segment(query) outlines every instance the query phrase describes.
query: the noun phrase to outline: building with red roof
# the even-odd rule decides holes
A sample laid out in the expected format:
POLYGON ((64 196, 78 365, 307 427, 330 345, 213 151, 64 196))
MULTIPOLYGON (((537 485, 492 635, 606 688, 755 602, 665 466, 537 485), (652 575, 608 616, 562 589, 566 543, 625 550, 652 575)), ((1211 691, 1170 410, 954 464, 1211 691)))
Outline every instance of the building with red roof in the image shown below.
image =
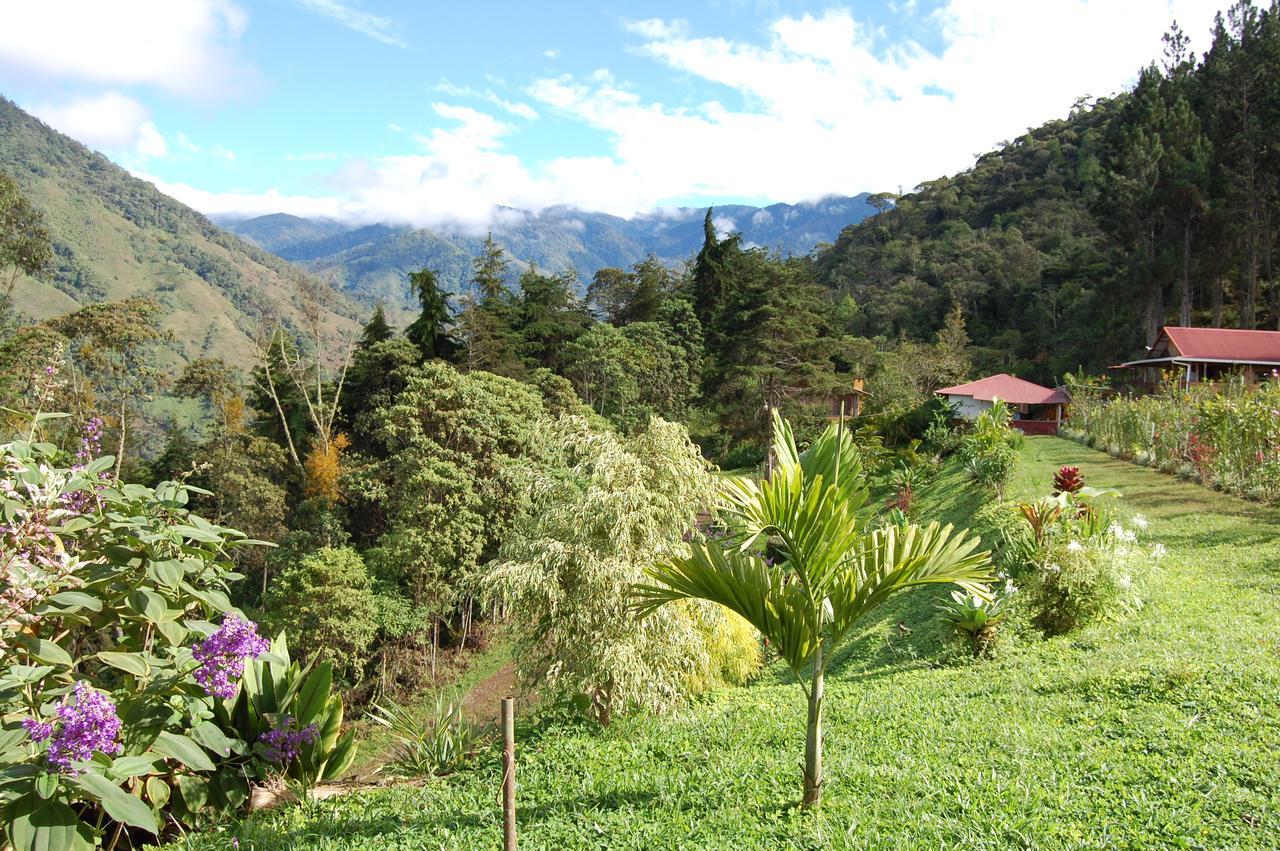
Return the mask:
POLYGON ((1009 405, 1015 415, 1013 425, 1028 433, 1053 434, 1062 418, 1063 408, 1069 401, 1064 390, 1048 388, 1008 374, 1002 373, 967 383, 935 391, 952 406, 958 418, 972 420, 999 400, 1009 405))
POLYGON ((1194 327, 1165 326, 1144 358, 1120 364, 1112 369, 1131 370, 1134 384, 1155 386, 1170 373, 1176 373, 1185 384, 1216 380, 1231 374, 1242 374, 1248 382, 1280 370, 1280 331, 1271 331, 1194 327))

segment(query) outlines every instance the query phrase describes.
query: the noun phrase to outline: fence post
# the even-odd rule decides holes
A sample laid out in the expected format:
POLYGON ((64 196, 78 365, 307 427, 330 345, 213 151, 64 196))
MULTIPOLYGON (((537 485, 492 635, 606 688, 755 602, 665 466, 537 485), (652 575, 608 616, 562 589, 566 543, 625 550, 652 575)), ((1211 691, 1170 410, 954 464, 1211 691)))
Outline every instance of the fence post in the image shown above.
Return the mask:
POLYGON ((516 851, 517 847, 515 809, 515 755, 514 732, 514 698, 504 697, 501 701, 501 709, 503 733, 503 811, 504 833, 504 851, 516 851))

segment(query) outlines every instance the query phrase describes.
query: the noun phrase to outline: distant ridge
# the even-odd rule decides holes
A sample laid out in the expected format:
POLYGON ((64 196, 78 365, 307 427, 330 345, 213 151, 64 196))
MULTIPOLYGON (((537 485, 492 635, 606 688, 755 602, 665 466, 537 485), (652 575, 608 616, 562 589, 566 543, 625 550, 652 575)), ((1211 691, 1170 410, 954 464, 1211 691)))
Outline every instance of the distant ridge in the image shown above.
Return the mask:
MULTIPOLYGON (((436 270, 446 288, 461 292, 469 278, 471 258, 479 253, 483 235, 380 224, 357 226, 280 214, 226 222, 227 228, 282 258, 296 262, 335 281, 350 297, 366 303, 381 301, 402 321, 413 307, 407 287, 407 274, 427 265, 436 270)), ((702 244, 705 208, 674 208, 630 219, 555 206, 536 214, 514 211, 492 233, 514 259, 513 274, 531 264, 553 273, 574 270, 584 288, 598 268, 627 267, 651 254, 674 266, 691 258, 702 244)), ((866 193, 856 196, 836 196, 809 203, 766 206, 726 205, 715 207, 714 217, 720 229, 741 232, 744 243, 792 254, 807 255, 821 244, 833 242, 842 229, 875 213, 866 193)))

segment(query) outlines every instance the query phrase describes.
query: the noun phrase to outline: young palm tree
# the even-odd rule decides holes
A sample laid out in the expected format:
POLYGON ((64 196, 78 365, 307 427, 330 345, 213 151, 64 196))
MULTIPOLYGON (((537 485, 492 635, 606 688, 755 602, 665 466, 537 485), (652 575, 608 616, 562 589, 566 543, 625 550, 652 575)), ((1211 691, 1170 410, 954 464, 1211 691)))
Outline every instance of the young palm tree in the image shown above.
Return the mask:
POLYGON ((925 527, 875 525, 866 506, 868 494, 857 449, 843 424, 833 425, 802 455, 797 450, 791 428, 774 414, 775 470, 769 481, 735 478, 724 487, 722 497, 732 532, 728 540, 692 543, 690 555, 662 562, 648 572, 654 583, 637 586, 637 609, 642 616, 668 602, 688 598, 714 601, 741 615, 764 635, 795 673, 808 701, 802 804, 809 808, 820 803, 822 791, 822 712, 826 664, 859 619, 899 590, 924 584, 955 583, 971 593, 986 595, 985 583, 992 581, 989 552, 974 553, 980 539, 934 522, 925 527))

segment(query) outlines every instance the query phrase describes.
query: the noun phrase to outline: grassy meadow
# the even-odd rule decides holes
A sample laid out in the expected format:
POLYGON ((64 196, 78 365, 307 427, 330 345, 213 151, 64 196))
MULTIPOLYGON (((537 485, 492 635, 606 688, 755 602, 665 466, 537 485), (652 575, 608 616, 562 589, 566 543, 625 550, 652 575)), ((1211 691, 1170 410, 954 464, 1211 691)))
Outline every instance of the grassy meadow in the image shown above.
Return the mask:
MULTIPOLYGON (((1054 470, 1062 464, 1078 464, 1090 485, 1116 487, 1124 493, 1123 511, 1147 517, 1146 543, 1163 542, 1169 551, 1146 582, 1144 608, 1130 617, 1050 640, 1014 635, 994 661, 974 662, 956 647, 933 608, 946 591, 912 591, 883 606, 843 651, 827 683, 826 798, 816 814, 798 809, 805 701, 782 665, 774 664, 751 686, 727 690, 668 717, 625 716, 603 730, 543 706, 518 722, 519 827, 521 848, 968 848, 1274 848, 1280 831, 1280 520, 1280 512, 1157 474, 1057 438, 1029 438, 1010 490, 1015 496, 1045 493, 1054 470)), ((470 771, 430 782, 359 793, 268 813, 169 846, 197 851, 227 849, 235 836, 241 849, 480 849, 500 846, 499 766, 496 751, 487 751, 470 771)), ((920 495, 922 514, 963 524, 985 497, 952 462, 920 495)))

